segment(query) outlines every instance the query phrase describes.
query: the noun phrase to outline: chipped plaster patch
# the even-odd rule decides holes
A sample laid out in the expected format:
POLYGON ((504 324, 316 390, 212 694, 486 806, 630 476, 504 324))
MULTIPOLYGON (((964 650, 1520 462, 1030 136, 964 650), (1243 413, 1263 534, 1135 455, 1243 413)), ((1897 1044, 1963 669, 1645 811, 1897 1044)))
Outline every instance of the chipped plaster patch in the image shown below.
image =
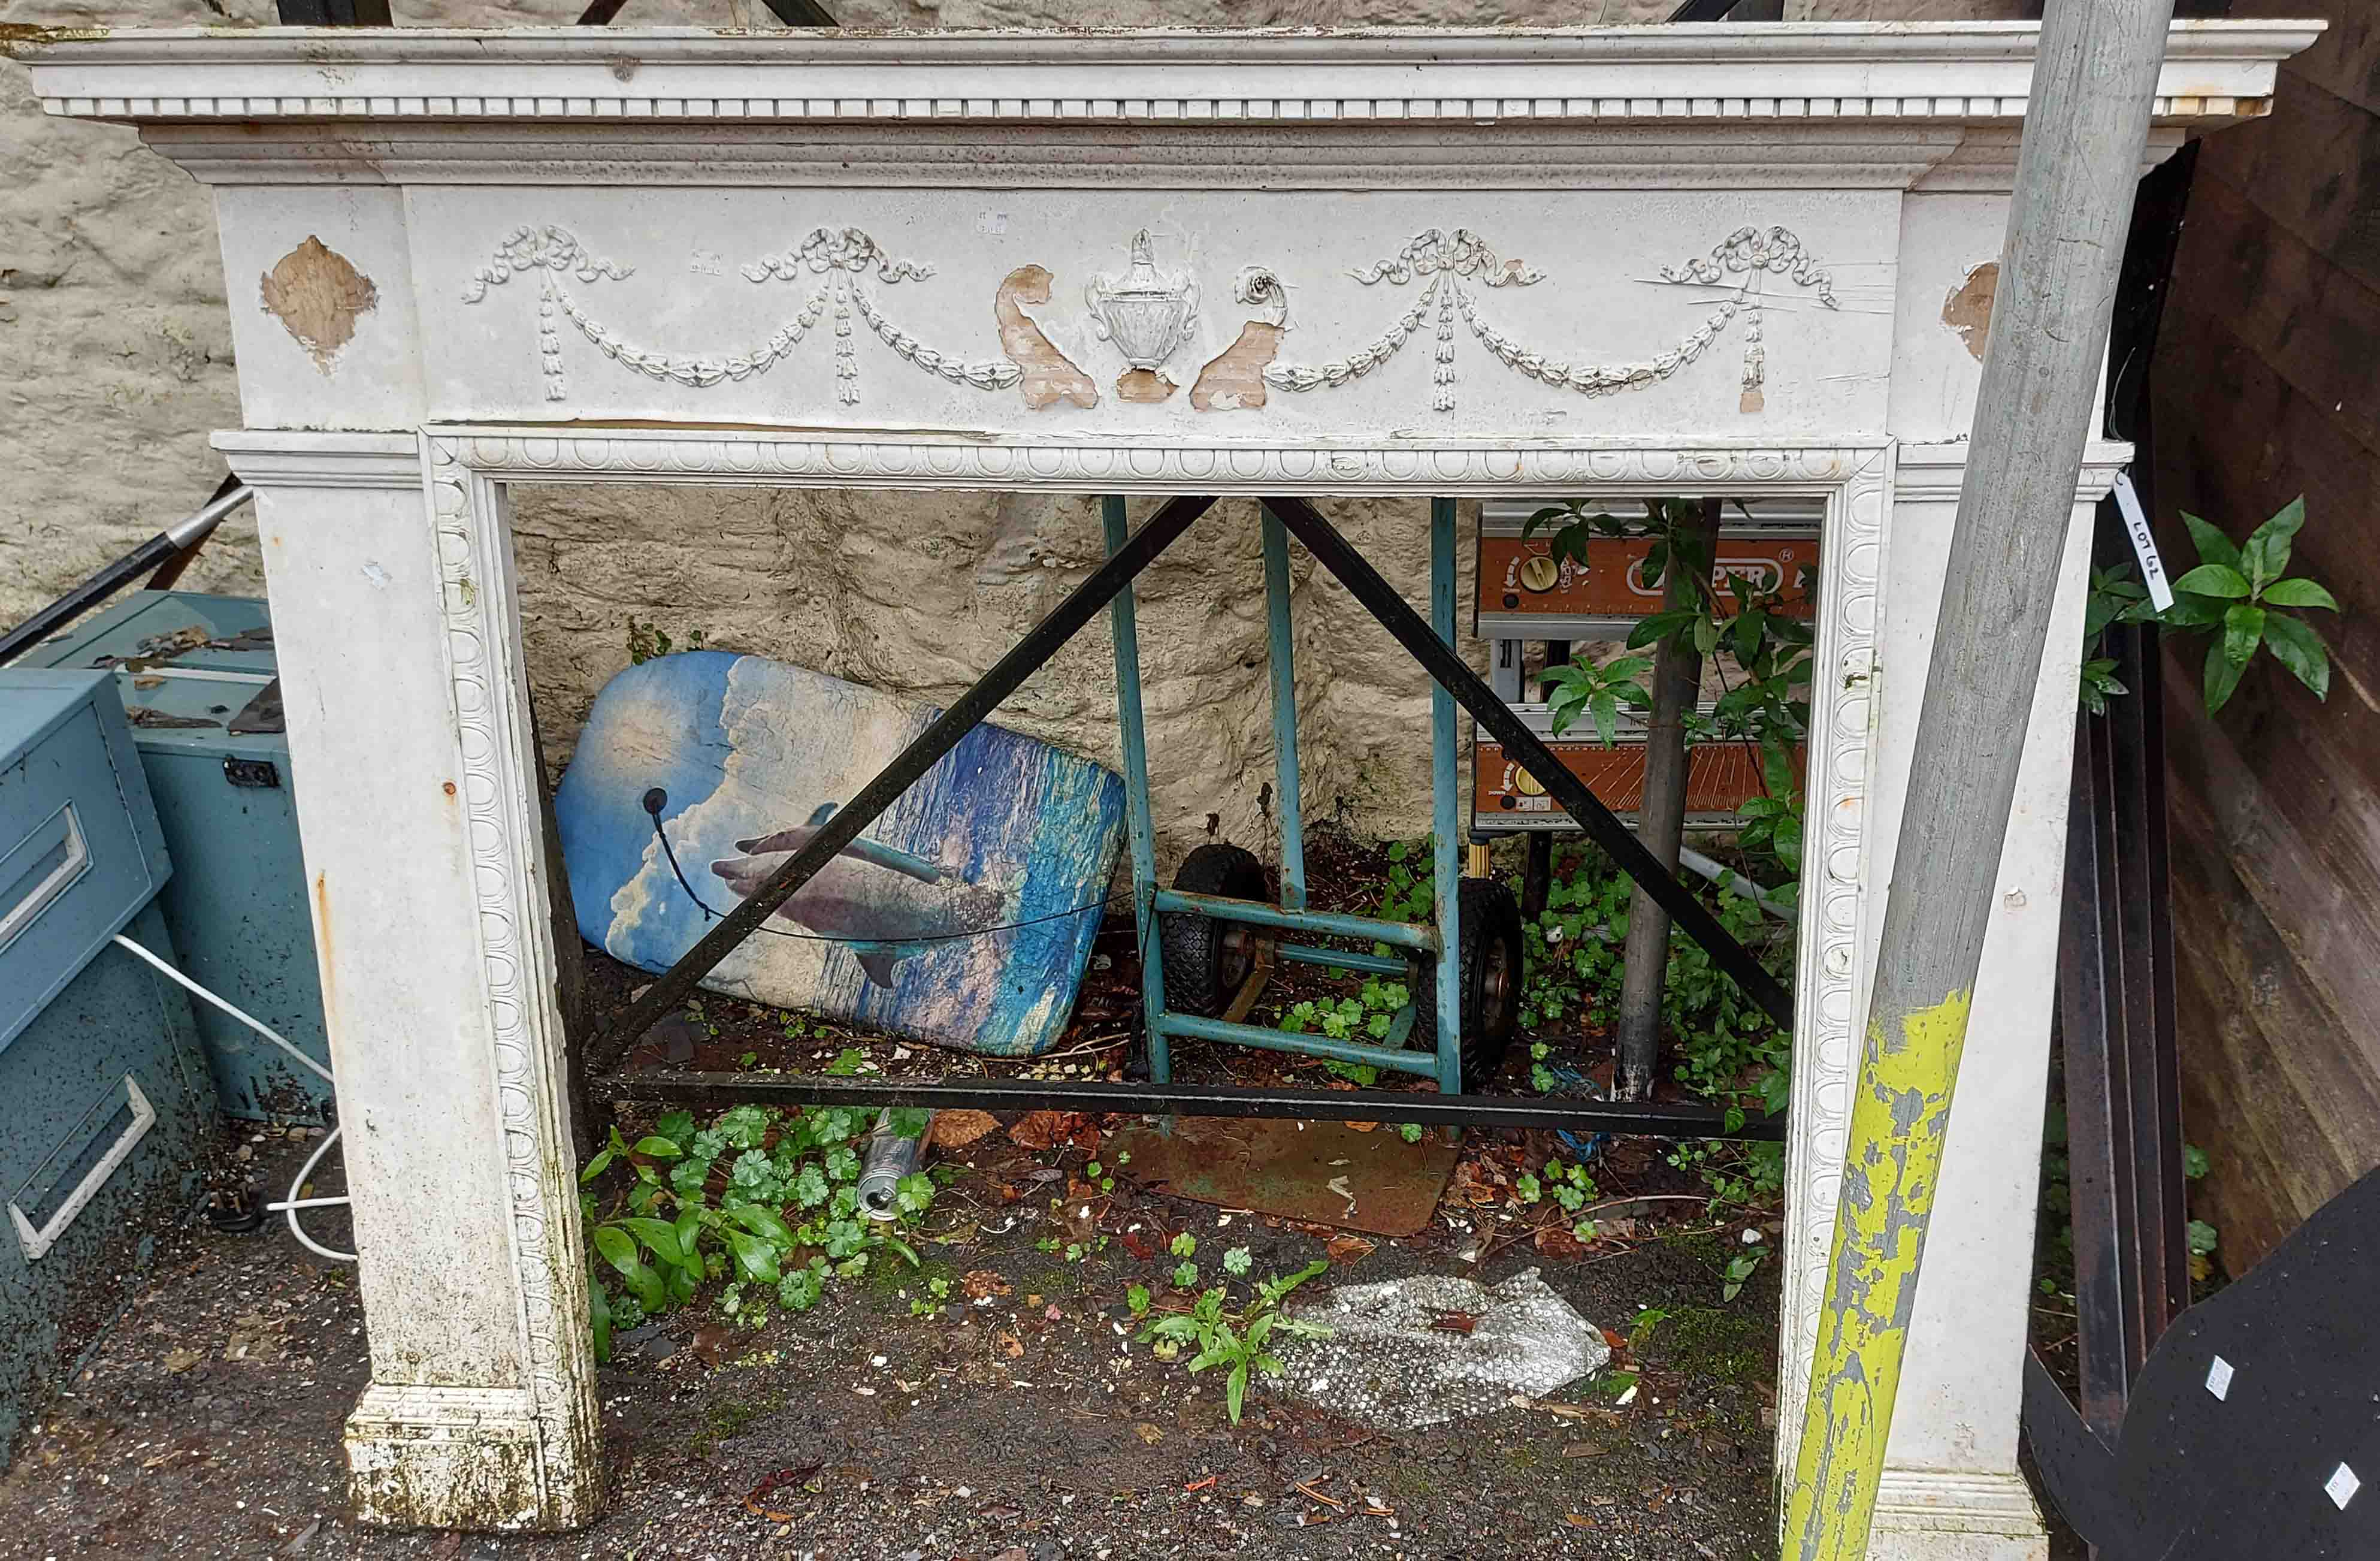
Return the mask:
POLYGON ((263 311, 276 317, 325 376, 331 372, 338 354, 354 336, 358 317, 375 310, 378 301, 376 286, 343 257, 311 235, 259 279, 263 311))
POLYGON ((1983 359, 1999 277, 1999 262, 1996 260, 1974 266, 1967 274, 1961 286, 1948 295, 1941 315, 1943 323, 1958 334, 1970 355, 1980 362, 1983 359))

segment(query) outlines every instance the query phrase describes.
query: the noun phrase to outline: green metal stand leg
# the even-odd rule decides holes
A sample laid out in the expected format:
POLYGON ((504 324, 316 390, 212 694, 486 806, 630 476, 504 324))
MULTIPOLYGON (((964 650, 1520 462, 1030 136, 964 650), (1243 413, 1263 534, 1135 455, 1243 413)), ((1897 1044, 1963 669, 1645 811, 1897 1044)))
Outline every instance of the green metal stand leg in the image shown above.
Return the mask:
MULTIPOLYGON (((1128 584, 1110 603, 1133 877, 1136 941, 1142 974, 1145 1025, 1152 1079, 1159 1084, 1171 1083, 1169 1043, 1159 1021, 1165 1010, 1162 962, 1154 900, 1157 887, 1133 587, 1128 584)), ((1122 496, 1107 495, 1101 500, 1106 542, 1111 556, 1123 548, 1129 537, 1125 504, 1122 496)))
MULTIPOLYGON (((1462 1022, 1460 909, 1460 789, 1457 772, 1456 701, 1445 687, 1434 683, 1432 692, 1434 884, 1440 951, 1436 966, 1438 1077, 1440 1092, 1460 1093, 1462 1022)), ((1450 498, 1432 499, 1430 539, 1430 594, 1432 628, 1451 649, 1456 636, 1456 500, 1450 498)))
POLYGON ((1266 573, 1269 645, 1271 677, 1273 726, 1277 758, 1276 800, 1281 823, 1281 903, 1290 909, 1304 909, 1307 903, 1303 839, 1292 612, 1286 530, 1268 506, 1262 516, 1262 542, 1266 573))

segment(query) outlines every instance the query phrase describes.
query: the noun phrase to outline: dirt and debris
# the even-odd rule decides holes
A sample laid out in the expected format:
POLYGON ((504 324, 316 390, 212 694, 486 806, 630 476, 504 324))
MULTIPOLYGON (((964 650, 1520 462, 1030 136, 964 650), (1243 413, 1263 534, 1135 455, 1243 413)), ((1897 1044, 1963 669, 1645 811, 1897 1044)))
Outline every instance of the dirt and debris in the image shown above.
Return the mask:
MULTIPOLYGON (((1746 1229, 1775 1237, 1777 1211, 1719 1205, 1655 1142, 1620 1140, 1594 1157, 1595 1193, 1583 1208, 1523 1196, 1553 1157, 1575 1164, 1581 1148, 1554 1135, 1479 1132, 1467 1137, 1439 1203, 1413 1236, 1390 1238, 1173 1198, 1117 1156, 1129 1116, 943 1112, 933 1138, 939 1191, 913 1241, 920 1263, 880 1262, 798 1315, 779 1310, 759 1329, 728 1323, 702 1302, 623 1332, 599 1378, 611 1503, 599 1524, 571 1536, 465 1536, 365 1531, 348 1518, 340 1430, 370 1372, 353 1270, 307 1256, 276 1218, 251 1234, 188 1227, 168 1247, 140 1299, 32 1430, 0 1488, 0 1556, 688 1558, 751 1555, 830 1561, 1137 1561, 1144 1557, 1772 1557, 1778 1264, 1763 1263, 1732 1300, 1722 1296, 1746 1229), (1188 1312, 1197 1295, 1173 1287, 1181 1238, 1195 1238, 1202 1286, 1229 1281, 1236 1308, 1259 1281, 1328 1263, 1294 1300, 1318 1302, 1335 1287, 1454 1274, 1489 1289, 1533 1267, 1562 1302, 1600 1327, 1604 1368, 1542 1398, 1517 1396, 1456 1426, 1384 1433, 1302 1402, 1259 1376, 1233 1426, 1221 1377, 1135 1342, 1145 1317, 1188 1312)), ((1033 1061, 959 1055, 710 994, 637 1048, 631 1067, 1123 1079, 1135 1061, 1139 975, 1127 924, 1102 933, 1072 1028, 1049 1055, 1033 1061)), ((1182 1047, 1181 1075, 1220 1082, 1330 1081, 1312 1060, 1222 1047, 1182 1047)), ((253 1202, 285 1189, 308 1141, 258 1137, 245 1164, 253 1202)), ((616 1012, 649 977, 590 954, 588 988, 595 1012, 616 1012)), ((1432 1324, 1455 1344, 1484 1310, 1454 1305, 1432 1324)), ((333 1247, 349 1239, 343 1214, 326 1210, 309 1228, 333 1247)), ((1317 869, 1318 902, 1354 875, 1317 869)), ((1528 1060, 1517 1055, 1500 1090, 1524 1090, 1528 1060)), ((342 1189, 327 1166, 316 1194, 342 1189)))
MULTIPOLYGON (((1649 1309, 1669 1314, 1600 1373, 1550 1399, 1509 1405, 1450 1431, 1384 1435, 1257 1386, 1239 1427, 1228 1423, 1220 1384, 1132 1344, 1131 1286, 1148 1286, 1171 1305, 1169 1240, 1189 1231, 1211 1251, 1247 1247, 1254 1278, 1331 1262, 1312 1288, 1453 1270, 1478 1211, 1455 1207, 1417 1238, 1375 1243, 1177 1201, 1120 1182, 1099 1222, 1123 1238, 1073 1263, 1040 1248, 1063 1224, 1049 1200, 1079 1177, 1098 1121, 1036 1151, 1001 1131, 938 1154, 954 1170, 928 1219, 918 1270, 893 1264, 757 1332, 690 1309, 634 1331, 599 1377, 613 1503, 598 1526, 574 1536, 455 1536, 364 1531, 347 1518, 339 1428, 369 1374, 353 1271, 303 1254, 276 1219, 253 1235, 183 1231, 107 1342, 27 1436, 0 1489, 0 1555, 73 1557, 681 1557, 746 1555, 989 1561, 1001 1557, 1410 1556, 1774 1555, 1769 1467, 1776 1292, 1766 1272, 1732 1304, 1718 1299, 1727 1236, 1699 1217, 1548 1265, 1525 1238, 1505 1240, 1475 1272, 1489 1285, 1532 1266, 1582 1315, 1622 1326, 1649 1309), (953 1305, 923 1320, 910 1307, 936 1276, 949 1281, 953 1305)), ((275 1140, 253 1162, 260 1185, 285 1185, 305 1142, 275 1140)), ((334 1210, 316 1234, 335 1245, 349 1234, 334 1210)))

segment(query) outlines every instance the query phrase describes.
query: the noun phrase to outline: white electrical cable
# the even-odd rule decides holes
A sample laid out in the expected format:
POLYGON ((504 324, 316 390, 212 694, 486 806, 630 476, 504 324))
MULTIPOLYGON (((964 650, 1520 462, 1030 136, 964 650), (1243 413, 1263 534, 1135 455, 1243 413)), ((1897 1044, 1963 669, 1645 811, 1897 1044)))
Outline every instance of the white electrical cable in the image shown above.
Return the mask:
MULTIPOLYGON (((196 996, 221 1010, 284 1050, 295 1060, 327 1081, 333 1081, 333 1072, 258 1019, 192 980, 141 944, 120 933, 114 937, 115 942, 196 996)), ((310 1251, 332 1261, 354 1262, 357 1254, 330 1250, 312 1239, 299 1225, 298 1209, 347 1205, 348 1198, 301 1199, 299 1194, 322 1160, 339 1138, 340 1128, 332 1128, 302 1165, 285 1201, 265 1205, 267 1212, 284 1212, 293 1237, 310 1251)))
POLYGON ((346 1205, 350 1201, 346 1197, 300 1200, 299 1194, 324 1156, 339 1138, 340 1129, 334 1127, 310 1155, 292 1182, 286 1201, 265 1205, 268 1212, 284 1212, 292 1236, 310 1251, 332 1261, 352 1262, 357 1261, 356 1254, 331 1250, 313 1240, 301 1227, 298 1211, 302 1208, 346 1205))

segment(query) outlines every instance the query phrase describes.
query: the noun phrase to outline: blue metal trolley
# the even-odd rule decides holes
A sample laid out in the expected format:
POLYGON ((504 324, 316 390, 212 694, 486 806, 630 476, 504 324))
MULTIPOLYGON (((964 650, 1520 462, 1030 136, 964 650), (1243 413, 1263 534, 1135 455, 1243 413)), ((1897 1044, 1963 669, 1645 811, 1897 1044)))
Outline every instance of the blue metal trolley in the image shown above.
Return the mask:
MULTIPOLYGON (((1442 685, 1432 687, 1433 924, 1419 924, 1310 909, 1305 872, 1287 530, 1269 505, 1261 518, 1281 845, 1280 899, 1270 900, 1261 863, 1241 847, 1211 843, 1189 853, 1171 889, 1157 885, 1133 591, 1128 584, 1110 603, 1151 1081, 1172 1082, 1171 1042, 1177 1037, 1226 1042, 1434 1078, 1441 1093, 1459 1093, 1496 1070, 1516 1026, 1522 952, 1518 903, 1501 883, 1459 877, 1460 795, 1455 699, 1442 685), (1273 959, 1401 978, 1415 995, 1394 1017, 1379 1045, 1288 1031, 1245 1021, 1273 959), (1386 955, 1268 937, 1268 933, 1365 942, 1397 951, 1386 955), (1417 1031, 1430 1045, 1410 1046, 1417 1031)), ((1451 648, 1456 635, 1456 501, 1439 497, 1430 506, 1430 622, 1438 637, 1451 648)), ((1106 543, 1113 555, 1129 537, 1123 499, 1103 499, 1106 543)))

